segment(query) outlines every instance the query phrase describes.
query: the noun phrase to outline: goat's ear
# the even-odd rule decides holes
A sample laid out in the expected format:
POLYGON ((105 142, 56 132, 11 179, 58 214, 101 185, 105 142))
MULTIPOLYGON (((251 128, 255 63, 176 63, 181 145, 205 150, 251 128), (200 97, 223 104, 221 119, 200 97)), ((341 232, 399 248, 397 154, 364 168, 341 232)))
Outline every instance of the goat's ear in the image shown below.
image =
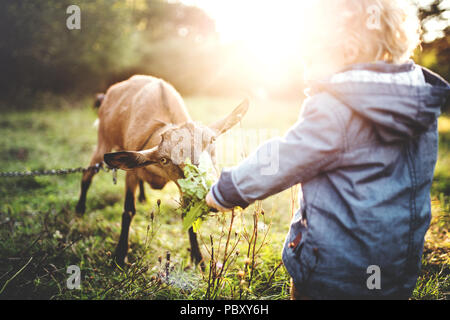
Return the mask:
POLYGON ((229 115, 222 119, 216 122, 209 126, 209 127, 217 133, 217 135, 220 135, 224 133, 230 129, 238 123, 244 117, 247 112, 249 107, 249 103, 248 99, 245 99, 239 106, 232 111, 229 115))
POLYGON ((110 153, 104 154, 104 160, 107 165, 114 168, 125 170, 131 170, 153 164, 158 162, 155 153, 157 147, 146 151, 132 152, 120 152, 110 153))

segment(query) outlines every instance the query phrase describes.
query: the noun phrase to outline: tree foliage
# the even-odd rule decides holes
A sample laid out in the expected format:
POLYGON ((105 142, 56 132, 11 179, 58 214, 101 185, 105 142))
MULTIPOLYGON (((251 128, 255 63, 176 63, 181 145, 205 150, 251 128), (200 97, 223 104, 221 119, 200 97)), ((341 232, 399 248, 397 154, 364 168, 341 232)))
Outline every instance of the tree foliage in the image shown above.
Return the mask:
MULTIPOLYGON (((421 52, 417 56, 416 60, 423 65, 438 73, 448 81, 450 81, 450 24, 448 21, 448 16, 450 12, 450 7, 445 7, 443 0, 434 0, 428 5, 419 8, 419 17, 422 22, 422 27, 425 33, 431 31, 427 29, 427 25, 430 21, 434 20, 441 23, 447 24, 447 27, 442 32, 442 36, 431 42, 423 43, 421 52)), ((450 101, 448 101, 443 111, 446 112, 450 112, 450 101)))
POLYGON ((0 16, 0 27, 4 33, 0 46, 0 59, 3 70, 0 79, 0 87, 4 96, 14 96, 25 92, 50 91, 57 93, 65 93, 71 91, 82 91, 92 87, 102 79, 106 73, 118 71, 127 65, 127 59, 132 52, 129 48, 130 29, 127 25, 131 18, 122 1, 97 0, 93 1, 79 1, 82 11, 82 30, 68 30, 66 23, 67 18, 66 9, 73 2, 66 0, 25 0, 21 1, 11 0, 3 0, 0 16))
MULTIPOLYGON (((224 46, 220 43, 214 21, 198 7, 184 5, 178 2, 161 0, 80 0, 76 3, 81 9, 81 30, 69 30, 66 26, 67 8, 74 1, 66 0, 3 0, 0 12, 0 27, 4 34, 0 43, 0 98, 12 106, 29 97, 29 101, 36 101, 32 98, 45 91, 62 96, 90 94, 106 90, 108 86, 138 73, 159 76, 171 82, 183 94, 201 93, 205 94, 232 93, 251 85, 258 87, 263 80, 260 75, 253 75, 251 67, 244 64, 230 68, 230 61, 239 61, 239 50, 232 46, 224 46)), ((423 45, 423 51, 418 54, 417 61, 450 80, 449 27, 442 38, 423 45)), ((425 29, 425 22, 431 19, 445 19, 445 11, 440 0, 436 0, 430 5, 419 10, 425 29)), ((301 77, 292 75, 288 85, 273 85, 271 90, 301 91, 301 77)))

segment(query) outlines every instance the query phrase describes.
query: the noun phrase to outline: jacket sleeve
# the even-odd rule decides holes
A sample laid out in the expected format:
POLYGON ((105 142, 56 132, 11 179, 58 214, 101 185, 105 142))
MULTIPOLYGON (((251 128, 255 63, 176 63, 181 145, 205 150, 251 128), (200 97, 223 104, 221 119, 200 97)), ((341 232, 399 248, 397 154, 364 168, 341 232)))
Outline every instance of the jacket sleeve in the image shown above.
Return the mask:
POLYGON ((305 100, 299 120, 287 133, 284 137, 270 140, 263 144, 239 165, 231 169, 224 169, 218 181, 211 189, 211 195, 218 204, 225 208, 232 208, 238 206, 244 208, 255 201, 264 199, 272 195, 280 192, 296 184, 305 182, 322 172, 336 166, 344 148, 345 140, 344 124, 335 108, 333 108, 334 100, 324 93, 305 100))

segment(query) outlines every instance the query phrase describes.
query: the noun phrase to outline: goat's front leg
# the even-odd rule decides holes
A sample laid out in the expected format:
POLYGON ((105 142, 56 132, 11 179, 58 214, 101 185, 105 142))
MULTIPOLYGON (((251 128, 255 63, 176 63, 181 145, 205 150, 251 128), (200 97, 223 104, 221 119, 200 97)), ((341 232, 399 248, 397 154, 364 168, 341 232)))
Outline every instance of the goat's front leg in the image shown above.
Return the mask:
POLYGON ((205 269, 205 265, 199 246, 196 233, 194 231, 192 227, 191 227, 188 232, 189 232, 189 238, 191 246, 191 259, 196 265, 200 264, 202 270, 204 271, 205 269))
POLYGON ((125 200, 124 211, 122 217, 122 223, 121 232, 119 240, 115 253, 115 260, 119 266, 123 267, 124 265, 128 250, 128 246, 129 230, 131 222, 136 212, 135 205, 135 193, 138 183, 138 179, 135 172, 129 170, 126 174, 126 195, 125 200))
POLYGON ((81 188, 80 196, 78 202, 76 206, 76 213, 82 215, 85 213, 86 209, 86 198, 88 190, 91 184, 92 180, 94 176, 97 172, 97 169, 90 168, 84 172, 82 177, 81 188))
POLYGON ((103 160, 103 155, 111 149, 104 145, 99 145, 93 155, 90 164, 90 168, 83 173, 81 185, 81 190, 79 200, 76 207, 76 212, 79 214, 84 214, 86 210, 86 198, 88 190, 91 184, 92 180, 94 176, 98 171, 98 169, 92 167, 98 164, 102 164, 103 160))
POLYGON ((143 180, 139 180, 139 196, 138 198, 139 202, 144 203, 146 200, 145 189, 143 180))

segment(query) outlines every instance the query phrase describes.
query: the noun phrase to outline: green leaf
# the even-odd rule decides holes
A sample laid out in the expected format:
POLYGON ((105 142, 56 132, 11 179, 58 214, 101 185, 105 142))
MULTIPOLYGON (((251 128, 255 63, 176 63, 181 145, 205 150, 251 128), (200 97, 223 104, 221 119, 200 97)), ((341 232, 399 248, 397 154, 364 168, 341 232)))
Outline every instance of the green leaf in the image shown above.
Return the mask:
POLYGON ((192 224, 194 233, 197 233, 200 228, 201 225, 203 221, 200 217, 199 219, 198 219, 192 224))
POLYGON ((184 231, 187 231, 202 214, 203 204, 202 202, 198 202, 190 208, 190 209, 186 214, 183 220, 183 227, 184 231))
POLYGON ((205 198, 214 181, 214 177, 211 173, 214 166, 208 164, 205 158, 200 158, 200 162, 199 167, 194 166, 189 159, 186 159, 184 169, 184 179, 179 179, 178 184, 183 194, 183 205, 182 209, 183 223, 183 229, 187 230, 192 226, 195 232, 198 231, 204 218, 209 214, 209 208, 206 203, 205 198))

